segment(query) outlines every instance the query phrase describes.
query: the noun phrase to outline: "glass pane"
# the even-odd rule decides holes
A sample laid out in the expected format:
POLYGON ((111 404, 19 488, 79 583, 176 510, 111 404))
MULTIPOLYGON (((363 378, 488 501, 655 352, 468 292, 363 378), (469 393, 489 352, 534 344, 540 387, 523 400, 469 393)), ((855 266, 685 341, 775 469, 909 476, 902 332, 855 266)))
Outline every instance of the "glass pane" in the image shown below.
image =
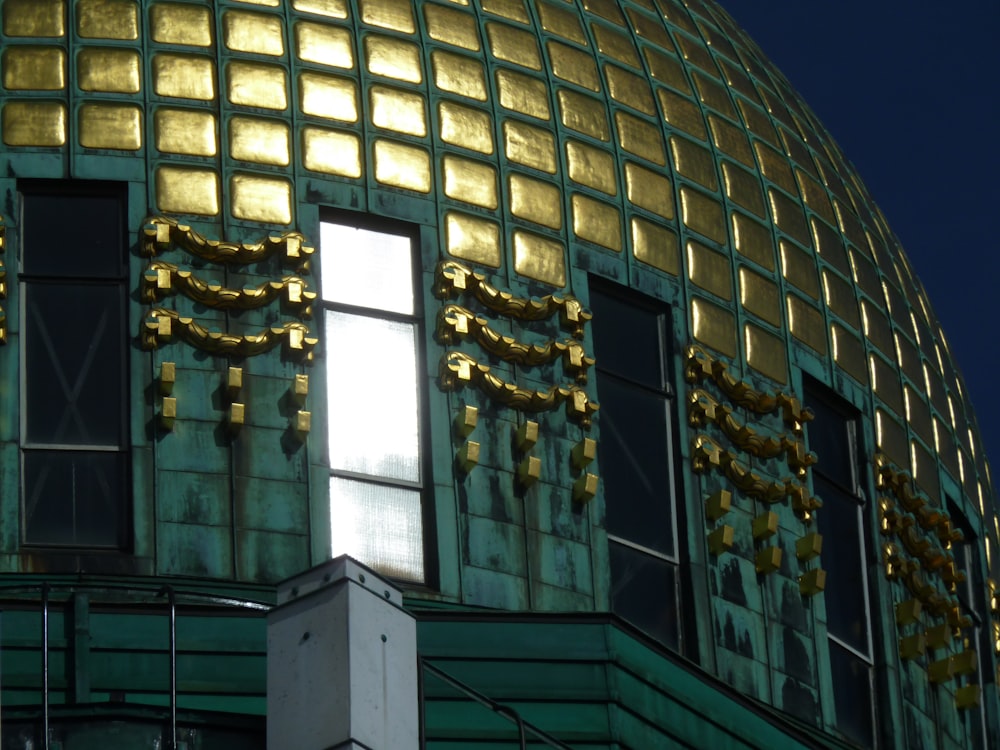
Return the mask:
POLYGON ((662 390, 664 385, 661 338, 661 314, 629 303, 598 289, 591 289, 590 306, 594 316, 592 322, 595 350, 600 353, 597 364, 600 369, 612 372, 656 390, 662 390))
POLYGON ((421 495, 419 491, 336 477, 331 477, 330 484, 332 557, 347 554, 387 576, 422 581, 424 577, 421 502, 421 495))
POLYGON ((419 453, 419 410, 417 384, 417 354, 414 324, 379 319, 328 310, 326 314, 326 346, 329 416, 329 443, 331 467, 335 469, 415 482, 420 480, 419 453))
POLYGON ((873 743, 873 702, 871 668, 868 663, 834 642, 830 642, 830 658, 838 729, 865 747, 870 747, 873 743))
POLYGON ((124 523, 123 515, 126 483, 125 454, 113 452, 65 451, 24 451, 24 517, 25 539, 26 543, 96 547, 120 547, 124 523))
POLYGON ((24 245, 22 267, 25 273, 61 277, 117 277, 121 275, 123 258, 123 221, 120 198, 112 195, 86 195, 26 194, 23 203, 23 239, 24 245), (73 231, 69 240, 67 231, 73 231))
POLYGON ((124 393, 122 357, 125 349, 120 286, 116 284, 97 285, 28 283, 25 288, 26 312, 25 328, 26 384, 26 441, 32 443, 121 446, 123 433, 124 393))
POLYGON ((854 455, 848 429, 849 419, 819 399, 812 399, 805 405, 815 412, 815 419, 807 424, 807 430, 809 450, 817 454, 818 461, 813 470, 834 481, 851 492, 855 490, 853 474, 854 455))
POLYGON ((330 223, 321 223, 321 287, 323 300, 406 314, 414 313, 411 249, 412 242, 409 237, 372 231, 330 223))
POLYGON ((609 542, 609 551, 612 585, 612 608, 614 612, 671 649, 679 649, 680 630, 679 611, 677 602, 676 569, 671 563, 620 544, 609 542))
POLYGON ((862 541, 859 521, 860 506, 856 500, 820 476, 814 475, 814 484, 817 494, 823 501, 823 506, 816 514, 818 530, 827 542, 824 553, 824 567, 827 571, 825 594, 828 632, 865 655, 870 653, 868 642, 868 622, 865 579, 862 557, 862 541))
POLYGON ((674 555, 674 537, 671 456, 667 403, 664 397, 606 375, 599 381, 600 419, 600 467, 604 483, 606 503, 606 527, 609 533, 668 555, 674 555))

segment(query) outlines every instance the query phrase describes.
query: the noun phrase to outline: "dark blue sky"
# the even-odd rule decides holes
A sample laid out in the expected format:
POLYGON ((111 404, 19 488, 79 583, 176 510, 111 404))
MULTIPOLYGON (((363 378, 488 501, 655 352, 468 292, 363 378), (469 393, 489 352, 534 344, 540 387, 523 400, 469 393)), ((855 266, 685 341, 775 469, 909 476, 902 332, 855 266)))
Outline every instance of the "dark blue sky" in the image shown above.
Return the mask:
POLYGON ((1000 372, 1000 85, 996 79, 1000 70, 1000 1, 980 0, 949 4, 928 0, 839 0, 825 3, 808 0, 719 0, 721 4, 793 84, 859 172, 921 278, 968 387, 990 460, 994 485, 1000 485, 1000 397, 994 382, 1000 372))

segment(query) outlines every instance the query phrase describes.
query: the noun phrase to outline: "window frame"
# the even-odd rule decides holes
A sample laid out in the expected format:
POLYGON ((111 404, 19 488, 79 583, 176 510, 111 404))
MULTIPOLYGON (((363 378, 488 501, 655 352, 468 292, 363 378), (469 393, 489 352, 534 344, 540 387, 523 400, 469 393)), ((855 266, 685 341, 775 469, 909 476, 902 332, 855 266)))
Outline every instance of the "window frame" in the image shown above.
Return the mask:
MULTIPOLYGON (((320 293, 317 300, 321 318, 320 326, 326 363, 323 390, 328 407, 331 401, 328 385, 330 358, 329 312, 394 323, 402 323, 411 327, 414 345, 414 386, 417 411, 416 420, 417 480, 398 478, 334 467, 329 439, 332 417, 329 407, 326 412, 327 430, 322 458, 329 476, 327 509, 330 521, 328 555, 333 553, 334 500, 331 486, 335 478, 376 486, 415 492, 419 505, 422 574, 419 578, 396 575, 391 572, 379 571, 383 575, 409 588, 433 587, 437 579, 437 561, 432 497, 433 483, 427 380, 426 310, 422 284, 421 241, 419 226, 378 216, 333 209, 320 210, 318 231, 319 269, 316 276, 320 293), (323 288, 324 281, 322 227, 326 224, 406 238, 410 247, 409 267, 412 296, 412 312, 407 313, 328 299, 323 288)), ((361 559, 362 563, 379 570, 372 561, 361 559)))
MULTIPOLYGON (((128 278, 129 268, 128 189, 126 183, 76 180, 24 179, 17 182, 18 208, 18 251, 17 255, 19 332, 18 343, 19 370, 18 421, 20 546, 28 550, 65 551, 89 551, 103 553, 131 553, 134 543, 133 517, 132 460, 130 377, 129 295, 128 278), (32 288, 65 284, 79 287, 108 287, 112 289, 117 314, 104 335, 112 337, 111 346, 116 353, 119 385, 116 406, 118 417, 117 442, 88 442, 29 440, 32 407, 29 403, 29 381, 36 384, 36 376, 29 372, 29 347, 34 346, 27 322, 32 288), (118 489, 113 516, 117 527, 114 542, 93 543, 76 539, 69 541, 50 541, 30 538, 28 510, 28 458, 47 452, 57 453, 61 456, 114 455, 118 457, 114 475, 118 489), (115 202, 117 233, 114 243, 118 252, 108 260, 114 271, 82 276, 78 270, 61 273, 26 266, 32 250, 26 218, 28 203, 35 199, 71 199, 89 197, 108 198, 115 202)), ((77 503, 73 500, 73 514, 75 518, 77 503)))

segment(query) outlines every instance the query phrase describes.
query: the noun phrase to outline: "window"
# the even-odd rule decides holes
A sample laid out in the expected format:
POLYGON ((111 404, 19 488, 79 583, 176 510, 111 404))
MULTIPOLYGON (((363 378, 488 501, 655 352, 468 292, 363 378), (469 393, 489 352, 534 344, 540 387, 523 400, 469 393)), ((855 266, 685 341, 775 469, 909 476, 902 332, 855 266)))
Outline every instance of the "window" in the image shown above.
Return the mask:
POLYGON ((671 649, 681 649, 679 559, 674 490, 671 393, 667 373, 667 318, 663 309, 637 297, 622 297, 602 286, 591 286, 590 301, 598 381, 600 438, 599 455, 604 487, 611 573, 612 610, 671 649))
POLYGON ((124 193, 118 187, 100 184, 31 183, 21 184, 21 222, 20 282, 21 294, 21 436, 23 540, 26 544, 97 548, 122 548, 127 544, 128 496, 128 403, 126 307, 126 223, 124 193))
POLYGON ((414 288, 414 239, 403 232, 377 231, 341 223, 321 222, 320 284, 324 306, 325 350, 328 405, 332 555, 347 554, 389 576, 415 581, 425 581, 422 506, 423 482, 420 387, 420 302, 414 288))
POLYGON ((815 386, 806 387, 806 399, 816 418, 807 426, 809 447, 819 458, 812 471, 815 494, 823 500, 823 506, 816 514, 818 531, 829 544, 824 545, 824 567, 827 571, 825 597, 829 654, 836 712, 836 725, 843 734, 867 747, 874 744, 874 730, 873 655, 867 570, 868 546, 865 518, 866 505, 859 468, 858 418, 815 386))

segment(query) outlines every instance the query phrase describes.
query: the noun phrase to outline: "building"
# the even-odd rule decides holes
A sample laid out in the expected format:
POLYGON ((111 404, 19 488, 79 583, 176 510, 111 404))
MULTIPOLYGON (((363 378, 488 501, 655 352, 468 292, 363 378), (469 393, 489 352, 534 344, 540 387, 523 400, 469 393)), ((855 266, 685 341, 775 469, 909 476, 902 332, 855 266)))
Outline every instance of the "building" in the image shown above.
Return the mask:
MULTIPOLYGON (((379 599, 374 570, 404 593, 384 596, 416 623, 421 731, 409 747, 513 748, 523 741, 574 747, 986 747, 999 728, 996 498, 963 382, 920 285, 878 209, 817 119, 721 9, 706 0, 425 0, 3 0, 0 18, 0 261, 0 584, 2 592, 2 748, 265 747, 268 619, 282 582, 346 553, 363 563, 346 588, 379 599)), ((412 657, 361 670, 392 688, 412 657)), ((323 717, 345 693, 298 688, 323 717)))

